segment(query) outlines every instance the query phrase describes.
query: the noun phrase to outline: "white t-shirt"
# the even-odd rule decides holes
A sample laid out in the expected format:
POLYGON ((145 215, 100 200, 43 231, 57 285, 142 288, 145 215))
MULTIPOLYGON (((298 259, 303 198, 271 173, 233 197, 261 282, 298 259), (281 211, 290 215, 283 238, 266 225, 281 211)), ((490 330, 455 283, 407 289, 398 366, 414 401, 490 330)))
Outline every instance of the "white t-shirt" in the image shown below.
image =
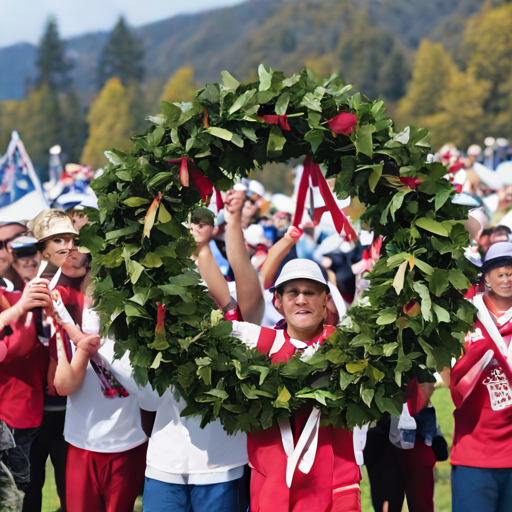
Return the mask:
MULTIPOLYGON (((102 358, 105 365, 115 376, 129 394, 129 397, 109 399, 104 396, 101 389, 100 382, 92 366, 88 364, 85 377, 82 386, 68 397, 64 432, 64 436, 67 442, 78 448, 95 452, 106 453, 124 452, 143 444, 147 439, 141 427, 140 415, 138 399, 138 388, 133 379, 128 352, 119 360, 114 360, 114 342, 110 339, 106 338, 98 353, 102 358)), ((88 313, 84 309, 84 320, 88 313)), ((84 332, 92 329, 86 329, 84 324, 84 332)), ((72 345, 73 353, 75 347, 72 345)))
POLYGON ((218 420, 207 425, 204 429, 200 428, 200 417, 180 417, 180 413, 186 407, 186 402, 182 399, 177 402, 169 388, 161 397, 147 385, 139 394, 140 407, 147 411, 157 411, 155 422, 148 447, 146 477, 169 483, 202 485, 226 482, 240 478, 243 474, 243 466, 247 464, 248 460, 245 434, 228 435, 218 420))

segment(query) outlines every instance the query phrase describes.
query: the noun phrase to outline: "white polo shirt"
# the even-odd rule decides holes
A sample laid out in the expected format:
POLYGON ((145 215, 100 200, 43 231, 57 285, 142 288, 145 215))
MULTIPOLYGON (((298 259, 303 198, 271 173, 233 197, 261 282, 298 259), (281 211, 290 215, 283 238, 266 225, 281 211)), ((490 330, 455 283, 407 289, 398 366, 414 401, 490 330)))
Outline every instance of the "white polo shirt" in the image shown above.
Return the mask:
POLYGON ((157 412, 154 426, 148 446, 146 476, 159 481, 176 484, 188 484, 203 485, 227 482, 240 478, 243 474, 244 467, 248 462, 245 434, 228 435, 218 420, 207 425, 204 429, 200 428, 200 417, 180 417, 180 413, 186 407, 186 402, 182 399, 177 402, 169 388, 161 398, 148 384, 139 394, 140 407, 144 410, 157 412))
POLYGON ((114 341, 107 338, 98 352, 107 368, 113 373, 129 394, 129 397, 109 399, 104 396, 97 375, 89 363, 82 386, 68 397, 64 434, 65 440, 75 447, 93 452, 108 453, 124 452, 143 444, 147 439, 141 427, 138 397, 138 388, 133 379, 128 352, 119 360, 114 360, 114 341))

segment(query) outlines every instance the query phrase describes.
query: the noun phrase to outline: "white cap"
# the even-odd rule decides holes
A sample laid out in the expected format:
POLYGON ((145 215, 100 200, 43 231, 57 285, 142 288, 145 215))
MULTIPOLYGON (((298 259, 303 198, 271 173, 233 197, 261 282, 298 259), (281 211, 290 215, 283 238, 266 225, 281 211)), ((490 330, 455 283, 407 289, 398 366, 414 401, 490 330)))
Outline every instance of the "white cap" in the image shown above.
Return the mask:
POLYGON ((265 189, 261 183, 255 180, 252 180, 249 185, 248 190, 248 195, 251 195, 253 192, 261 197, 263 197, 265 193, 265 189))
POLYGON ((247 227, 244 231, 244 236, 245 240, 249 245, 256 246, 261 244, 266 245, 271 245, 269 239, 265 237, 264 229, 262 225, 258 224, 253 224, 247 227))
POLYGON ((324 277, 318 264, 312 260, 306 259, 293 259, 285 264, 271 291, 272 291, 282 285, 294 280, 303 279, 315 281, 327 286, 328 286, 327 280, 324 277))
POLYGON ((507 242, 497 242, 492 245, 491 246, 486 253, 484 263, 488 263, 493 260, 503 258, 512 258, 512 242, 507 242))

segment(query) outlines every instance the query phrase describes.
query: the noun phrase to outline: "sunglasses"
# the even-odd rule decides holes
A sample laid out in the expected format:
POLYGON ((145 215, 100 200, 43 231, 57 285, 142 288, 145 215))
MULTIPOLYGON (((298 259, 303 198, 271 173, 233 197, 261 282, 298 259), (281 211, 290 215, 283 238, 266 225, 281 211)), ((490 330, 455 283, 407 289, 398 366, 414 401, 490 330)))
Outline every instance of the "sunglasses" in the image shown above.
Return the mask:
POLYGON ((25 233, 19 233, 14 236, 8 239, 4 240, 0 240, 0 250, 7 249, 5 250, 11 251, 12 249, 12 242, 17 238, 23 235, 25 233))

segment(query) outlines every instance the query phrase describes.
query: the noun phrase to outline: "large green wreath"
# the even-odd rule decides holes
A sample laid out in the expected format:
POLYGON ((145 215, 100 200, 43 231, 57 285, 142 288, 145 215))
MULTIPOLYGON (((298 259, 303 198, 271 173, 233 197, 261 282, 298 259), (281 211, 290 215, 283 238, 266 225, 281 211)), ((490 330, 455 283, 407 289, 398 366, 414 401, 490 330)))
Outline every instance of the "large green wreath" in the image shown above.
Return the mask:
POLYGON ((432 380, 432 373, 461 355, 465 333, 471 329, 475 309, 462 295, 476 276, 476 269, 463 257, 468 237, 463 225, 468 210, 451 202, 454 190, 441 163, 425 163, 430 148, 427 130, 410 127, 397 135, 381 101, 370 101, 359 93, 349 96, 350 86, 341 86, 335 76, 318 82, 308 69, 287 79, 283 73, 260 66, 258 83, 242 84, 225 71, 221 84, 210 84, 195 93, 192 103, 173 104, 162 101, 162 114, 147 119, 154 125, 147 135, 133 137, 134 149, 127 154, 115 149, 106 153, 110 161, 103 175, 91 184, 99 198, 99 212, 89 212, 92 222, 82 229, 83 244, 92 252, 95 292, 103 330, 114 336, 117 357, 129 350, 136 381, 142 385, 149 381, 161 394, 171 385, 188 401, 183 415, 202 415, 202 425, 219 418, 228 432, 270 428, 275 419, 289 416, 306 405, 320 407, 323 424, 349 427, 380 418, 383 413, 400 414, 409 379, 432 380), (234 180, 269 162, 280 162, 307 155, 324 167, 326 177, 336 177, 335 190, 339 198, 356 197, 367 207, 361 221, 384 239, 382 255, 368 277, 371 286, 361 305, 350 309, 343 323, 312 358, 303 362, 299 353, 286 363, 271 364, 269 358, 231 337, 231 323, 224 320, 202 285, 190 256, 195 245, 184 223, 202 199, 192 180, 186 188, 184 162, 222 190, 228 189, 234 180), (358 126, 348 135, 333 132, 327 122, 343 112, 355 114, 358 126), (268 125, 263 115, 288 115, 289 131, 282 124, 268 125), (165 330, 157 329, 158 303, 166 305, 165 330))

